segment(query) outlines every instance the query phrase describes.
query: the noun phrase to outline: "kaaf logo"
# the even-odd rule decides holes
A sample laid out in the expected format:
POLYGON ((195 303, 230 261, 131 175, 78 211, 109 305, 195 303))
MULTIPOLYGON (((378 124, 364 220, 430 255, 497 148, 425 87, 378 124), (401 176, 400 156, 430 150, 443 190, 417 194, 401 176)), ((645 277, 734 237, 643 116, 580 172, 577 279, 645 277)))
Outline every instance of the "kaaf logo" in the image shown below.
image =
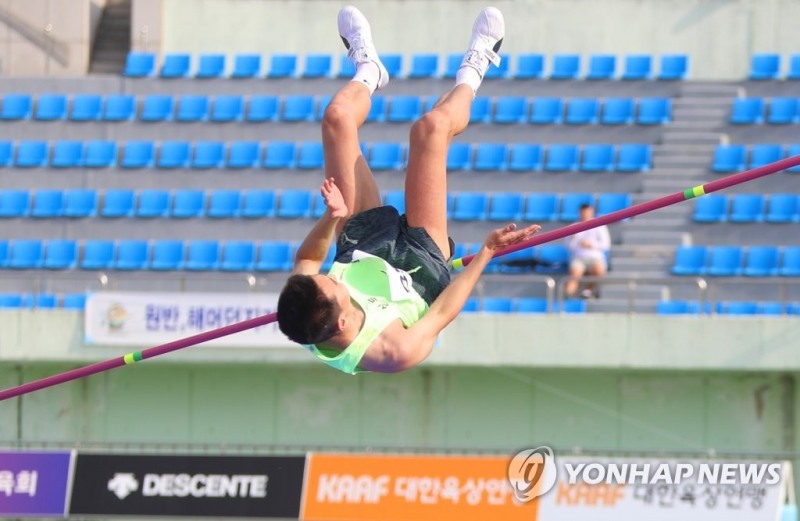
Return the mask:
POLYGON ((528 449, 521 451, 514 456, 508 466, 508 479, 517 500, 521 502, 527 502, 546 493, 554 486, 557 476, 557 471, 553 452, 551 448, 543 446, 533 449, 528 449))
POLYGON ((134 474, 130 473, 116 473, 112 479, 108 483, 108 490, 113 492, 120 500, 122 500, 129 496, 134 491, 138 490, 139 483, 136 479, 134 474))

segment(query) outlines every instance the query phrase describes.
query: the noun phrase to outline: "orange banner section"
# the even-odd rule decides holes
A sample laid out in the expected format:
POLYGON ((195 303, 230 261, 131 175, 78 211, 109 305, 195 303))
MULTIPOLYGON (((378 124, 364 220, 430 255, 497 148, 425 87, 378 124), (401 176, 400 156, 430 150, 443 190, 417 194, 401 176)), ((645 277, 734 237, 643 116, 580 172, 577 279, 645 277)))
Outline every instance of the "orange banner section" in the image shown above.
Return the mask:
POLYGON ((308 454, 306 485, 300 519, 311 521, 537 521, 538 501, 522 504, 516 502, 506 478, 509 458, 470 456, 366 455, 340 454, 308 454))

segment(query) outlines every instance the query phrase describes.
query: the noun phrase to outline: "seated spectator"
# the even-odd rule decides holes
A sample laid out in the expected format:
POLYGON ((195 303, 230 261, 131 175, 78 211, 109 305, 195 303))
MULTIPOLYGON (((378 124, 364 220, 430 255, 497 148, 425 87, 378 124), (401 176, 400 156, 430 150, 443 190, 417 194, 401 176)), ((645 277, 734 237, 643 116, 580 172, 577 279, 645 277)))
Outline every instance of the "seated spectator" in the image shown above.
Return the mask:
MULTIPOLYGON (((567 245, 570 255, 570 265, 569 270, 570 278, 565 287, 565 298, 572 298, 576 295, 580 284, 580 279, 584 274, 599 277, 605 275, 607 268, 607 253, 610 248, 610 234, 606 225, 580 232, 571 236, 567 240, 567 245)), ((583 204, 580 208, 579 219, 582 223, 595 217, 594 208, 588 204, 583 204)), ((586 283, 586 287, 581 293, 582 298, 595 298, 599 296, 596 282, 586 283)))

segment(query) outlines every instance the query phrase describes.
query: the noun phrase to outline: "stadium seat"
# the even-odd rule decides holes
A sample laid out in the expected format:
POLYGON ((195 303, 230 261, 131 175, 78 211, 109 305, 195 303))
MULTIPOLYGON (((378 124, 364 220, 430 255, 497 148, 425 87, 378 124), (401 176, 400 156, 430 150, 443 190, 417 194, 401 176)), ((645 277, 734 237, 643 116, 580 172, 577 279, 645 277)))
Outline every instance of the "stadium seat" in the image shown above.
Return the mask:
POLYGON ((142 270, 146 269, 149 261, 149 245, 147 241, 143 240, 122 240, 118 242, 116 256, 113 265, 113 269, 127 271, 142 270))
POLYGON ((214 142, 201 141, 195 143, 191 163, 191 168, 198 169, 221 168, 224 161, 224 143, 216 141, 214 142))
POLYGON ((772 80, 777 79, 780 72, 780 55, 772 53, 758 53, 751 56, 751 64, 750 68, 749 79, 754 80, 772 80))
POLYGON ((626 193, 604 193, 597 196, 596 216, 600 216, 622 210, 631 206, 632 198, 630 194, 626 193))
POLYGON ((403 152, 403 144, 394 142, 376 142, 371 145, 369 155, 369 165, 372 170, 398 170, 402 168, 404 163, 403 152))
POLYGON ((155 67, 155 54, 150 52, 129 52, 126 58, 126 63, 123 71, 123 75, 129 77, 147 77, 153 75, 155 67))
POLYGON ((0 239, 0 268, 6 268, 8 260, 9 245, 9 241, 4 239, 0 239))
POLYGON ((650 146, 645 144, 623 144, 618 147, 618 154, 616 170, 620 172, 645 172, 650 170, 652 160, 651 159, 652 152, 650 146))
POLYGON ((733 124, 752 124, 763 123, 764 119, 764 100, 761 98, 738 98, 733 101, 731 115, 728 121, 733 124))
POLYGON ((204 191, 195 189, 180 189, 174 191, 173 198, 173 204, 171 212, 171 216, 175 218, 195 218, 203 216, 205 208, 205 195, 204 191))
POLYGON ((30 203, 30 193, 26 190, 12 189, 0 190, 0 218, 13 218, 24 217, 28 215, 30 203))
POLYGON ((387 71, 390 78, 398 78, 402 77, 403 59, 403 55, 395 53, 380 53, 380 59, 387 71))
POLYGON ((588 144, 583 146, 583 152, 580 166, 580 170, 588 172, 595 172, 612 171, 614 166, 614 149, 613 145, 607 144, 588 144))
POLYGON ((498 171, 505 170, 506 166, 507 145, 499 143, 480 143, 476 145, 473 168, 478 171, 498 171))
POLYGON ((63 193, 61 190, 47 189, 42 189, 35 192, 33 198, 33 206, 30 215, 35 218, 54 218, 61 217, 63 213, 63 193))
POLYGON ((188 168, 191 152, 190 144, 185 141, 166 141, 161 143, 156 167, 163 169, 188 168))
POLYGON ((103 168, 115 166, 117 153, 117 143, 114 141, 88 141, 84 148, 85 155, 83 161, 84 167, 97 168, 103 168))
POLYGON ((64 295, 62 307, 66 310, 84 311, 87 297, 84 293, 72 293, 64 295))
POLYGON ((326 212, 327 206, 322 195, 318 190, 314 194, 312 205, 312 211, 311 216, 316 219, 320 218, 326 212))
POLYGON ((394 190, 390 191, 387 191, 384 196, 384 205, 392 206, 396 208, 401 215, 405 213, 406 202, 405 201, 405 192, 402 190, 394 190))
POLYGON ((356 70, 354 65, 346 54, 345 54, 340 57, 339 71, 336 77, 346 79, 351 79, 355 74, 356 70))
POLYGON ((773 301, 762 301, 755 304, 757 305, 756 314, 759 315, 776 316, 784 314, 784 307, 781 302, 773 301))
POLYGON ((531 221, 535 222, 542 221, 555 221, 558 217, 558 195, 550 193, 530 193, 526 199, 526 205, 524 217, 525 221, 531 221))
POLYGON ((43 252, 44 248, 41 240, 25 240, 19 239, 11 242, 9 247, 7 268, 16 269, 36 269, 41 267, 43 262, 43 252))
POLYGON ((660 125, 669 123, 671 119, 671 100, 668 98, 641 98, 638 103, 638 110, 636 119, 636 123, 642 125, 660 125))
POLYGON ((673 315, 696 314, 699 312, 699 303, 679 300, 670 300, 668 301, 660 301, 657 303, 656 312, 659 315, 673 315))
POLYGON ((453 219, 458 220, 485 220, 487 215, 488 203, 488 199, 485 193, 477 192, 460 192, 455 194, 453 219))
POLYGON ((381 95, 374 95, 372 98, 372 103, 366 121, 369 122, 385 122, 387 101, 386 97, 381 95))
POLYGON ((715 149, 713 161, 711 169, 716 172, 734 172, 744 170, 746 161, 746 148, 742 145, 717 145, 715 149))
POLYGON ((714 194, 712 193, 696 199, 693 217, 694 222, 710 223, 723 222, 727 220, 728 208, 728 196, 724 194, 714 194))
POLYGON ((115 246, 112 240, 89 240, 84 243, 83 254, 80 264, 80 268, 86 270, 100 270, 110 268, 114 260, 115 246))
POLYGON ((213 240, 195 240, 189 242, 187 248, 186 261, 184 265, 184 270, 195 271, 208 271, 218 269, 219 263, 220 248, 218 242, 213 240))
POLYGON ((326 78, 331 76, 332 62, 332 56, 329 54, 307 54, 305 57, 302 75, 303 78, 326 78))
POLYGON ((50 161, 50 166, 56 168, 73 168, 81 166, 83 155, 83 147, 84 145, 82 141, 57 141, 53 144, 52 157, 50 161))
POLYGON ((228 156, 226 166, 235 169, 254 168, 259 165, 260 157, 260 150, 258 142, 242 142, 236 141, 229 144, 228 156))
POLYGON ((471 168, 472 152, 472 146, 467 143, 451 143, 451 144, 448 150, 447 161, 447 171, 457 171, 468 170, 471 168))
POLYGON ((657 79, 662 80, 685 80, 688 75, 689 60, 687 55, 679 54, 667 54, 661 56, 660 63, 660 70, 657 79))
POLYGON ((207 96, 201 95, 183 95, 178 100, 175 121, 182 122, 196 122, 208 120, 209 100, 207 96))
POLYGON ((18 294, 8 293, 0 293, 0 309, 15 309, 23 307, 23 300, 22 295, 18 294))
POLYGON ((501 79, 508 78, 509 72, 510 56, 506 53, 499 54, 500 62, 499 67, 491 63, 484 76, 484 79, 501 79))
POLYGON ((800 119, 800 115, 798 99, 793 97, 773 97, 769 104, 769 113, 767 119, 768 124, 788 124, 797 123, 800 119))
POLYGON ((765 220, 771 223, 779 223, 796 222, 800 221, 800 201, 797 194, 791 193, 772 193, 769 198, 769 208, 765 220))
POLYGON ((152 257, 147 269, 158 271, 170 271, 183 269, 184 242, 177 240, 158 240, 153 242, 152 251, 152 257))
POLYGON ((13 143, 8 140, 0 140, 0 167, 6 167, 11 165, 13 158, 14 154, 13 143))
POLYGON ((276 213, 276 195, 274 191, 270 190, 260 190, 254 189, 243 192, 241 217, 251 218, 274 217, 276 213))
POLYGON ((410 122, 418 119, 422 111, 422 102, 421 98, 417 96, 400 95, 392 97, 389 103, 389 111, 386 119, 390 122, 410 122))
POLYGON ((464 55, 463 53, 449 53, 446 57, 445 66, 445 70, 442 77, 449 79, 455 78, 458 70, 462 62, 464 55))
POLYGON ((792 54, 789 58, 789 70, 786 77, 787 80, 796 80, 800 79, 800 54, 792 54))
POLYGON ((548 148, 544 166, 544 170, 549 171, 571 171, 577 169, 578 157, 578 146, 570 144, 551 144, 548 148))
POLYGON ((751 152, 749 164, 749 168, 755 168, 772 163, 784 158, 784 151, 781 145, 775 144, 756 144, 751 146, 751 152))
POLYGON ((536 248, 536 264, 534 270, 539 273, 562 273, 567 270, 569 262, 569 254, 565 245, 561 244, 545 244, 536 248))
POLYGON ((475 313, 479 311, 480 303, 479 299, 476 297, 469 297, 466 301, 464 305, 461 310, 461 313, 475 313))
POLYGON ((515 143, 510 146, 509 160, 508 165, 508 170, 518 172, 524 172, 541 169, 542 151, 541 146, 537 144, 521 143, 515 143))
POLYGON ((170 203, 170 195, 168 191, 156 189, 148 189, 139 192, 138 202, 135 213, 136 217, 145 218, 167 217, 170 203))
POLYGON ((173 97, 169 95, 146 95, 142 103, 142 109, 139 117, 140 121, 147 122, 159 122, 168 121, 172 119, 173 106, 174 102, 173 97))
POLYGON ((521 221, 524 203, 523 194, 507 192, 501 193, 495 193, 491 195, 490 204, 490 210, 488 214, 488 219, 494 221, 521 221))
POLYGON ((314 115, 316 121, 322 121, 324 117, 325 112, 333 97, 330 95, 322 95, 318 99, 317 107, 315 111, 315 117, 314 115))
POLYGON ((513 299, 506 297, 483 297, 481 300, 481 304, 480 311, 486 313, 511 313, 513 309, 513 299))
POLYGON ((302 142, 298 149, 298 157, 296 167, 303 169, 319 169, 323 168, 324 160, 324 152, 322 142, 302 142))
POLYGON ((623 73, 621 77, 622 80, 646 80, 651 78, 652 57, 649 55, 629 55, 625 57, 623 73))
POLYGON ((780 266, 778 273, 782 276, 790 276, 795 277, 800 276, 800 246, 787 246, 783 248, 780 266))
POLYGON ((517 55, 517 60, 516 69, 514 75, 514 79, 540 79, 543 77, 544 69, 544 55, 537 53, 522 53, 517 55))
POLYGON ((283 110, 281 116, 282 121, 292 122, 303 121, 312 121, 314 118, 314 97, 307 95, 289 95, 284 99, 283 106, 283 110))
MULTIPOLYGON (((787 157, 792 157, 800 155, 800 144, 792 144, 788 146, 787 153, 787 157)), ((791 173, 800 172, 800 165, 786 169, 786 171, 791 173)))
POLYGON ((537 97, 532 100, 531 107, 530 123, 537 124, 557 124, 563 122, 563 112, 564 114, 563 102, 560 98, 542 97, 537 97))
POLYGON ((439 54, 418 54, 414 53, 411 58, 411 65, 408 77, 413 79, 422 78, 431 78, 436 76, 438 71, 439 58, 439 54))
POLYGON ((763 277, 770 276, 774 276, 778 274, 778 264, 779 252, 777 246, 751 246, 747 248, 746 260, 742 274, 746 276, 763 277))
POLYGON ((35 294, 27 293, 23 295, 22 306, 29 309, 55 309, 57 300, 56 295, 47 293, 37 293, 35 294))
POLYGON ((198 60, 198 67, 194 77, 201 79, 219 78, 223 76, 225 70, 226 56, 223 54, 200 54, 198 60))
POLYGON ((557 54, 553 56, 552 63, 552 69, 549 78, 553 80, 568 80, 577 79, 580 67, 580 56, 576 54, 557 54))
POLYGON ((100 119, 102 107, 102 99, 100 95, 92 94, 80 94, 73 97, 69 118, 72 121, 80 122, 83 121, 95 121, 100 119))
POLYGON ((102 119, 106 121, 126 121, 133 120, 136 115, 136 100, 133 95, 125 94, 113 94, 105 97, 103 108, 102 119))
POLYGON ((291 168, 295 166, 295 142, 273 141, 267 143, 263 165, 266 168, 276 169, 291 168))
POLYGON ((16 120, 25 120, 31 117, 33 102, 31 95, 27 94, 7 94, 2 97, 2 111, 0 111, 0 119, 13 121, 16 120))
POLYGON ((589 193, 567 193, 562 195, 561 202, 561 208, 559 214, 559 220, 569 222, 578 220, 580 211, 580 207, 584 204, 588 204, 594 206, 594 196, 589 193))
POLYGON ((16 157, 15 162, 15 166, 24 168, 41 167, 45 167, 48 157, 48 143, 44 141, 20 141, 17 145, 16 157))
POLYGON ((64 191, 64 198, 63 217, 80 218, 95 217, 97 212, 98 200, 97 191, 89 189, 70 189, 64 191))
POLYGON ((257 54, 238 54, 234 56, 234 63, 232 72, 230 77, 234 79, 242 79, 258 77, 261 73, 262 59, 261 55, 257 54))
POLYGON ((242 96, 234 95, 220 95, 215 97, 213 101, 209 120, 213 122, 229 122, 242 120, 244 105, 244 101, 242 96))
POLYGON ((520 96, 501 96, 496 99, 494 113, 493 122, 502 124, 523 123, 527 117, 527 98, 520 96))
POLYGON ((740 275, 742 270, 743 250, 741 246, 714 246, 710 248, 709 257, 709 264, 706 273, 712 276, 735 276, 740 275))
POLYGON ((281 192, 277 213, 277 216, 283 218, 307 218, 311 216, 312 193, 306 190, 289 189, 281 192))
POLYGON ((675 258, 671 271, 674 275, 700 275, 704 273, 707 262, 708 254, 708 248, 704 246, 680 246, 676 249, 675 258))
POLYGON ((76 267, 77 263, 77 257, 78 249, 76 241, 72 240, 51 240, 46 243, 45 250, 45 254, 42 266, 47 269, 72 269, 76 267))
POLYGON ((279 100, 277 96, 271 95, 260 95, 256 96, 251 96, 247 105, 247 110, 245 118, 247 122, 258 122, 277 121, 279 113, 279 100))
POLYGON ((186 53, 170 53, 165 55, 158 75, 162 78, 174 79, 172 78, 183 78, 188 77, 191 65, 191 56, 186 53))
POLYGON ((470 123, 487 123, 491 120, 492 99, 486 96, 477 96, 473 101, 470 112, 470 123))
POLYGON ((731 301, 729 302, 718 302, 716 308, 716 312, 720 314, 731 315, 754 315, 757 313, 758 307, 755 302, 745 301, 731 301))
POLYGON ((628 98, 609 98, 604 101, 602 109, 602 115, 600 122, 607 125, 614 125, 629 124, 633 122, 634 110, 634 103, 632 99, 628 98))
POLYGON ((570 314, 581 314, 587 312, 587 304, 585 300, 571 299, 567 299, 560 303, 555 303, 555 311, 559 311, 563 313, 570 314))
POLYGON ((135 194, 133 190, 127 189, 112 189, 106 190, 103 199, 103 207, 100 213, 101 217, 110 218, 132 217, 135 203, 135 194))
POLYGON ((291 243, 285 241, 263 241, 259 244, 258 251, 258 260, 255 266, 255 270, 262 271, 272 272, 279 271, 291 271, 293 263, 291 243))
POLYGON ((597 100, 592 98, 573 98, 568 102, 566 116, 564 122, 567 124, 580 125, 597 123, 599 112, 599 104, 597 100))
POLYGON ((517 299, 516 306, 516 311, 519 313, 546 313, 548 310, 548 302, 546 298, 528 297, 521 297, 517 299))
POLYGON ((248 271, 253 270, 255 262, 255 245, 249 241, 231 241, 225 243, 222 250, 222 260, 218 268, 223 271, 248 271))
POLYGON ((614 79, 616 71, 616 56, 612 55, 591 55, 589 59, 589 68, 586 77, 587 80, 609 80, 614 79))
POLYGON ((755 222, 761 222, 764 220, 766 204, 765 198, 763 194, 735 194, 731 196, 730 221, 742 223, 755 222))
POLYGON ((241 201, 241 193, 237 190, 214 190, 209 197, 209 204, 207 216, 211 218, 231 218, 238 217, 241 201))

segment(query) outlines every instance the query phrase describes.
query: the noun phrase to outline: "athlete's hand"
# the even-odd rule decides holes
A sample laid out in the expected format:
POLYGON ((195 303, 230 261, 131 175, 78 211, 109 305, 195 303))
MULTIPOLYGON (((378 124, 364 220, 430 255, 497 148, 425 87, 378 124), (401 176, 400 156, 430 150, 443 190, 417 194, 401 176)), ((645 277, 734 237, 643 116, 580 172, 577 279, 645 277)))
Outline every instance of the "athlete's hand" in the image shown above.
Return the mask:
POLYGON ((517 230, 516 224, 512 223, 492 231, 486 238, 483 245, 490 250, 495 251, 499 250, 529 239, 542 228, 538 225, 531 225, 521 229, 517 230))
POLYGON ((322 184, 320 190, 331 217, 336 218, 343 218, 348 216, 348 209, 345 203, 342 195, 339 189, 336 185, 333 178, 326 178, 322 184))

